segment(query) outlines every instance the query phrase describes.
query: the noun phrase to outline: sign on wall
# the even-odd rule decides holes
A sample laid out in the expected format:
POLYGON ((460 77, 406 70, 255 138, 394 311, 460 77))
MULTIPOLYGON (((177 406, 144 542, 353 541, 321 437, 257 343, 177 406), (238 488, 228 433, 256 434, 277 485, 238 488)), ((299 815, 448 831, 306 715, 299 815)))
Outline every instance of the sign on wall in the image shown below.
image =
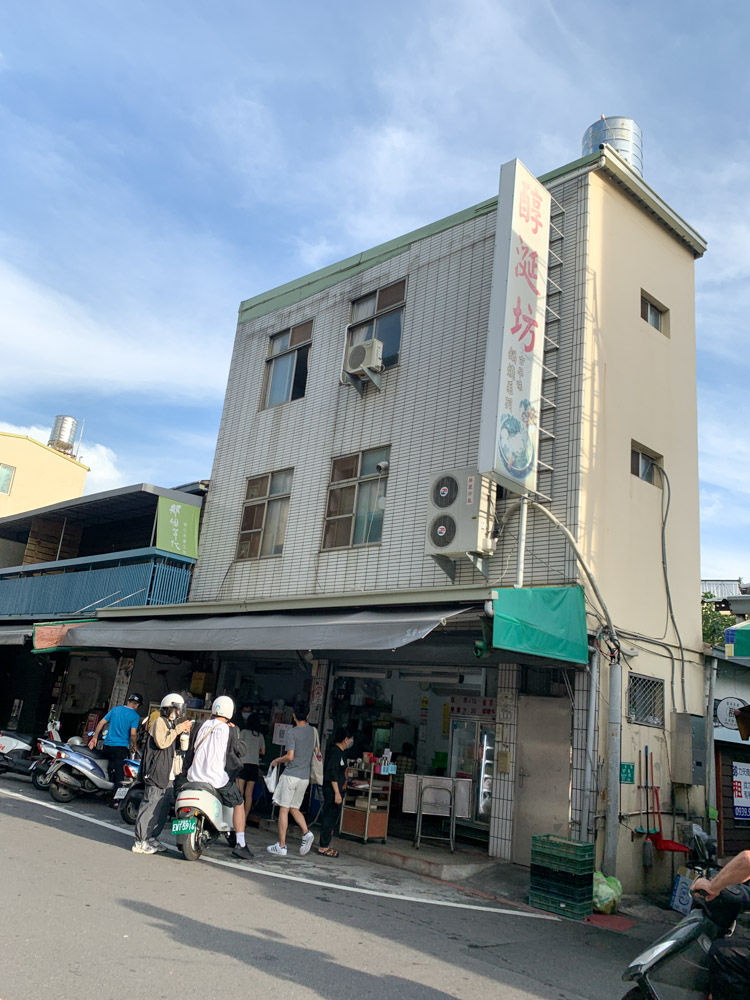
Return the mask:
POLYGON ((192 558, 197 558, 198 550, 198 531, 200 507, 173 500, 167 497, 158 497, 156 547, 160 550, 192 558))
POLYGON ((742 820, 750 820, 750 764, 733 762, 732 766, 733 784, 734 818, 742 820))
POLYGON ((517 159, 503 165, 501 170, 479 443, 479 472, 493 479, 512 492, 525 493, 536 489, 537 466, 547 281, 551 197, 547 191, 517 159))

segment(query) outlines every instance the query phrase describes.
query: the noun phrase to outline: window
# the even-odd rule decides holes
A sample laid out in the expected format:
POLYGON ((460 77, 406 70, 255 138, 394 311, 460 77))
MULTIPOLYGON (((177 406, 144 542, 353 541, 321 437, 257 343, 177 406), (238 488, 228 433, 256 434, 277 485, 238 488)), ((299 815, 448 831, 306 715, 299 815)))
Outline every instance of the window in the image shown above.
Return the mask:
POLYGON ((276 556, 282 554, 293 475, 293 468, 285 470, 248 479, 236 559, 242 560, 276 556))
POLYGON ((311 344, 313 321, 309 320, 274 335, 270 338, 269 357, 267 362, 266 385, 264 407, 270 407, 304 397, 308 372, 308 357, 311 344))
POLYGON ((11 487, 15 471, 15 467, 3 464, 0 464, 0 494, 9 494, 11 490, 11 487))
POLYGON ((330 549, 379 543, 381 540, 390 448, 388 446, 333 459, 322 548, 330 549))
POLYGON ((642 290, 641 295, 641 318, 663 334, 669 336, 668 310, 648 296, 642 290))
POLYGON ((642 480, 652 485, 661 486, 661 477, 658 473, 658 468, 663 462, 663 457, 646 449, 635 442, 631 442, 631 473, 642 480))
POLYGON ((351 309, 351 321, 349 329, 349 348, 375 338, 383 343, 383 364, 385 368, 391 367, 398 363, 402 329, 405 297, 406 279, 402 279, 353 302, 351 309))
POLYGON ((664 728, 664 680, 640 675, 630 674, 628 689, 628 722, 633 723, 664 728))

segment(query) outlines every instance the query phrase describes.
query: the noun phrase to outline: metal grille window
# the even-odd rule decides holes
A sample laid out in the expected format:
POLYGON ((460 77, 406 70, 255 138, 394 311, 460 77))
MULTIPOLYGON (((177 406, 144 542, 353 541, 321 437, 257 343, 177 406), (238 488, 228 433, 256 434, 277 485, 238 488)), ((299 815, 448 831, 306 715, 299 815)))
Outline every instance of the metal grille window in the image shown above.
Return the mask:
POLYGON ((629 678, 628 697, 628 722, 633 723, 664 728, 664 681, 656 678, 631 674, 629 678))
POLYGON ((264 407, 270 407, 304 397, 308 372, 308 359, 311 343, 313 321, 311 320, 280 332, 270 338, 269 353, 267 369, 264 407))
POLYGON ((293 475, 293 468, 252 478, 247 481, 246 494, 236 558, 240 560, 255 559, 282 554, 293 475))
POLYGON ((402 279, 353 302, 351 309, 351 321, 349 329, 349 340, 347 349, 373 339, 380 340, 383 344, 382 361, 385 369, 398 363, 402 330, 405 297, 406 279, 402 279))
POLYGON ((374 544, 381 542, 390 449, 390 445, 335 459, 332 463, 331 482, 329 488, 322 549, 330 549, 374 544))
POLYGON ((0 494, 6 495, 10 493, 12 483, 15 470, 15 467, 4 464, 0 464, 0 494))

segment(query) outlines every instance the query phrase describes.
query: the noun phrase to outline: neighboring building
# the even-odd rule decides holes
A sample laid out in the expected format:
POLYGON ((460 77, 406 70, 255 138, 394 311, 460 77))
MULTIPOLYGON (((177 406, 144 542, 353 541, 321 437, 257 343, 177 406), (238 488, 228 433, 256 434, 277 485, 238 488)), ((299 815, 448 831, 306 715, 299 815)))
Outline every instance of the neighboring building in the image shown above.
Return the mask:
MULTIPOLYGON (((118 668, 118 657, 104 648, 81 656, 62 652, 65 628, 93 618, 99 608, 172 605, 186 600, 197 552, 198 522, 206 484, 194 484, 173 490, 142 484, 74 499, 0 519, 0 728, 10 724, 23 731, 38 731, 47 720, 50 707, 59 706, 65 737, 77 731, 89 712, 104 708, 110 699, 118 668), (46 640, 35 643, 43 655, 31 651, 31 640, 41 623, 51 623, 46 640)), ((161 697, 165 692, 152 658, 145 653, 135 659, 134 678, 146 696, 161 697)), ((161 673, 172 675, 178 664, 167 660, 161 673)), ((187 667, 179 665, 179 687, 183 686, 187 667)))
MULTIPOLYGON (((494 198, 242 303, 198 559, 187 606, 163 610, 153 629, 125 621, 138 610, 100 612, 107 622, 76 630, 82 644, 139 642, 152 649, 211 649, 217 688, 267 706, 267 722, 282 721, 278 705, 305 691, 325 729, 346 718, 357 725, 363 749, 414 742, 419 772, 446 770, 473 779, 473 805, 463 831, 486 839, 490 855, 528 864, 531 835, 548 832, 598 841, 598 861, 614 844, 617 872, 629 891, 668 880, 673 858, 658 852, 654 871, 644 874, 637 826, 639 753, 649 745, 664 804, 673 800, 669 749, 674 711, 692 726, 705 714, 701 622, 695 595, 699 571, 694 265, 706 244, 611 146, 607 145, 539 179, 552 196, 536 487, 527 521, 518 500, 477 475, 485 370, 498 363, 490 313, 498 225, 508 224, 494 198), (607 789, 607 715, 616 693, 610 689, 608 614, 623 650, 621 752, 623 784, 607 789), (563 592, 572 597, 553 629, 535 609, 563 592), (591 699, 587 646, 586 632, 602 651, 600 680, 591 699), (524 637, 522 602, 528 599, 541 644, 524 637), (455 545, 440 510, 459 496, 455 545), (582 629, 584 655, 554 651, 582 629), (197 625, 210 614, 210 646, 203 645, 197 625), (520 639, 502 640, 506 620, 515 622, 520 639), (471 498, 481 509, 479 518, 463 515, 471 498), (576 540, 586 573, 560 527, 576 540), (667 589, 662 561, 663 532, 669 570, 667 589), (605 830, 606 803, 617 806, 605 830)), ((686 781, 698 785, 686 813, 704 815, 704 779, 697 769, 686 781)))
POLYGON ((709 765, 712 769, 709 782, 709 804, 715 807, 717 815, 716 831, 720 855, 730 857, 742 850, 750 850, 750 794, 746 795, 748 779, 735 776, 736 769, 746 769, 746 774, 750 774, 750 741, 743 739, 734 712, 750 704, 750 659, 727 657, 723 648, 713 648, 714 673, 708 722, 709 746, 709 765))
MULTIPOLYGON (((88 467, 76 459, 67 443, 52 438, 49 445, 45 445, 27 436, 0 432, 0 518, 83 495, 88 467)), ((56 421, 73 419, 57 417, 56 421)))
POLYGON ((717 599, 721 600, 730 597, 746 594, 749 588, 748 585, 742 583, 742 578, 730 580, 722 579, 718 580, 712 579, 701 579, 701 595, 708 593, 717 599))

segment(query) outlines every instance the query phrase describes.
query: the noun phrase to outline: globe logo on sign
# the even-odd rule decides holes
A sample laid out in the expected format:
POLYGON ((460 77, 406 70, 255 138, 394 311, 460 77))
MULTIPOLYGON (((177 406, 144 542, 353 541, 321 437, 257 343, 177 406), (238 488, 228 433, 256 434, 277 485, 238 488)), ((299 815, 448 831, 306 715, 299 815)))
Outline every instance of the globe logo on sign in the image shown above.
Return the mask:
POLYGON ((446 533, 446 529, 445 525, 440 525, 437 529, 436 533, 439 537, 443 537, 446 533))

